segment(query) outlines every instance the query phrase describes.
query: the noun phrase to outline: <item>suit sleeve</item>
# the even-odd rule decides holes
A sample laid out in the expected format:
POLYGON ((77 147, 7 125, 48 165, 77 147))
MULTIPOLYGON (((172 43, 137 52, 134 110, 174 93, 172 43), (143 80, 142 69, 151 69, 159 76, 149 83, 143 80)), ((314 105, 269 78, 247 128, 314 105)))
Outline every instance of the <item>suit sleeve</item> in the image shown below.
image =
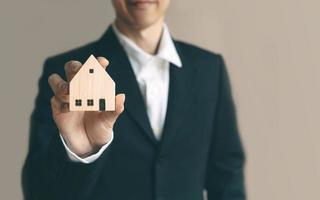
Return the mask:
POLYGON ((51 60, 45 62, 43 73, 39 81, 39 92, 36 99, 35 108, 32 114, 30 124, 28 155, 24 164, 22 174, 22 184, 24 196, 26 200, 58 199, 88 199, 103 169, 106 158, 107 159, 110 146, 107 151, 102 154, 95 162, 88 164, 72 162, 68 157, 59 135, 59 132, 53 120, 51 112, 50 99, 53 95, 51 90, 47 81, 48 77, 51 73, 57 73, 64 77, 63 72, 56 71, 57 67, 51 60))
POLYGON ((208 200, 242 200, 246 199, 244 181, 244 165, 245 159, 242 145, 241 143, 237 125, 235 107, 233 102, 229 80, 225 64, 222 57, 219 55, 220 76, 219 85, 218 99, 215 114, 213 128, 213 132, 207 169, 207 176, 206 185, 208 200))

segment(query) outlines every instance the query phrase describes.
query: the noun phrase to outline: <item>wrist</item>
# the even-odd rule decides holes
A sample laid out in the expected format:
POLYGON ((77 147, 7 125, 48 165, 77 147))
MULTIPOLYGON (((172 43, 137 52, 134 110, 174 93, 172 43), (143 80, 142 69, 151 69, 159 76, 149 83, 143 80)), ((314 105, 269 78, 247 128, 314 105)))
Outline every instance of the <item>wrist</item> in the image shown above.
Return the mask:
POLYGON ((95 149, 93 145, 91 145, 87 138, 87 140, 69 140, 68 137, 63 136, 63 139, 66 144, 71 151, 75 154, 81 158, 87 157, 89 155, 93 154, 95 151, 95 149))

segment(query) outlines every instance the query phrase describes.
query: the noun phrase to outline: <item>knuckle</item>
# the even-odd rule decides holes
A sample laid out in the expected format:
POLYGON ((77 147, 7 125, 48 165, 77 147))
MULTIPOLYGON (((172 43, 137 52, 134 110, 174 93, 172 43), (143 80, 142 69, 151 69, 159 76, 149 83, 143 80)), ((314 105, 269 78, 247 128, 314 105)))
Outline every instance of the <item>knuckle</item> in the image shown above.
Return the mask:
POLYGON ((70 67, 70 65, 72 61, 69 61, 65 63, 64 67, 65 71, 68 71, 70 67))
POLYGON ((62 106, 62 108, 61 108, 63 112, 65 112, 69 111, 69 104, 67 103, 63 103, 62 106))
POLYGON ((71 65, 74 61, 75 60, 71 60, 65 63, 65 67, 67 67, 71 65))
POLYGON ((65 102, 69 102, 69 95, 61 95, 60 97, 61 101, 65 102))
POLYGON ((48 78, 48 82, 51 83, 54 81, 57 76, 57 74, 53 73, 55 74, 51 74, 48 78))
POLYGON ((66 72, 70 71, 72 64, 74 61, 72 60, 67 62, 66 62, 64 66, 64 68, 66 72))
POLYGON ((65 71, 70 72, 76 71, 81 65, 82 64, 78 61, 72 60, 68 62, 65 64, 65 71))
POLYGON ((66 92, 68 85, 68 84, 62 81, 57 84, 58 92, 62 94, 64 94, 66 92))

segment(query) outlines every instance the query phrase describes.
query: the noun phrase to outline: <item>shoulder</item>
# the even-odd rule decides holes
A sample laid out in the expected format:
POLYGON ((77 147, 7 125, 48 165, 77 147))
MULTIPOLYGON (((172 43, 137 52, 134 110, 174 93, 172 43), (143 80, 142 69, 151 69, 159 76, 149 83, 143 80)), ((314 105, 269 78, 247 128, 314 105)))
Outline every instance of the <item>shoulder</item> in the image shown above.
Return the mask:
POLYGON ((195 59, 199 59, 203 60, 204 59, 210 61, 220 59, 221 55, 221 54, 205 49, 196 45, 192 44, 182 41, 176 40, 175 43, 177 47, 184 55, 185 56, 189 57, 190 56, 195 59))
POLYGON ((200 47, 186 42, 175 40, 175 44, 183 62, 187 62, 192 64, 190 65, 201 69, 208 70, 219 70, 224 64, 223 56, 219 53, 214 52, 200 47))

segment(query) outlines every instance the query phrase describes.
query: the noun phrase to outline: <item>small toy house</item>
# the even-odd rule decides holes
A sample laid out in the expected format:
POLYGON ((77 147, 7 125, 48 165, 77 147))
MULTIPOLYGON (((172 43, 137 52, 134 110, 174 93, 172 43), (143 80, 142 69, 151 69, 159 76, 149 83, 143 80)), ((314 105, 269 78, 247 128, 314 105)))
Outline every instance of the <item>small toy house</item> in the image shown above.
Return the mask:
POLYGON ((92 54, 73 78, 70 82, 70 92, 69 90, 70 100, 69 105, 70 111, 115 111, 115 83, 98 61, 92 54))

